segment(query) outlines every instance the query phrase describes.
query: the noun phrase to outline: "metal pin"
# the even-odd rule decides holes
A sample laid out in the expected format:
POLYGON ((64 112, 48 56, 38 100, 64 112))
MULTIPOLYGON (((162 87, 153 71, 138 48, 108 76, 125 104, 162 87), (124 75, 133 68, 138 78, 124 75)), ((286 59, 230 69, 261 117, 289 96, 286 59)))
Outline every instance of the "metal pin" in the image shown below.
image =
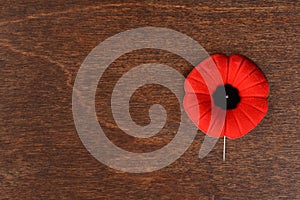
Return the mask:
POLYGON ((223 149, 223 159, 224 163, 225 161, 226 155, 225 157, 226 151, 226 136, 224 136, 223 149))

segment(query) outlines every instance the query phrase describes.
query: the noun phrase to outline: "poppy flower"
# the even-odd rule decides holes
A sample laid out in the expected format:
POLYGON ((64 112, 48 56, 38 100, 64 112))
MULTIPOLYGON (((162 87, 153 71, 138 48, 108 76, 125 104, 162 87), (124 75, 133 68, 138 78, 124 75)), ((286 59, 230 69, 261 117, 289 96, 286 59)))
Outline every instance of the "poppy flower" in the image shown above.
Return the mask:
POLYGON ((221 137, 225 136, 229 138, 237 138, 241 137, 257 126, 267 113, 268 107, 267 97, 269 92, 269 88, 267 80, 261 71, 257 66, 244 56, 235 54, 228 57, 222 54, 215 54, 202 62, 192 70, 186 79, 184 87, 186 94, 184 98, 184 107, 188 115, 201 131, 213 137, 221 137), (224 123, 220 131, 209 131, 209 127, 211 122, 213 109, 225 112, 226 114, 224 123), (223 80, 217 80, 217 74, 223 80), (216 70, 212 70, 212 64, 214 65, 216 70))

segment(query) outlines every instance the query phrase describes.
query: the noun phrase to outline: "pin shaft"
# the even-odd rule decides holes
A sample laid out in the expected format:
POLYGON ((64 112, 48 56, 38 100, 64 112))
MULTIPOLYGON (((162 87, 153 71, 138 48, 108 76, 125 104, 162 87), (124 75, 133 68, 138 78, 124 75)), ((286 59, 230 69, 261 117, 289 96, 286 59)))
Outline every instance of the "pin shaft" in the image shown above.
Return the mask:
POLYGON ((225 163, 226 155, 226 136, 224 136, 223 149, 223 160, 225 163))

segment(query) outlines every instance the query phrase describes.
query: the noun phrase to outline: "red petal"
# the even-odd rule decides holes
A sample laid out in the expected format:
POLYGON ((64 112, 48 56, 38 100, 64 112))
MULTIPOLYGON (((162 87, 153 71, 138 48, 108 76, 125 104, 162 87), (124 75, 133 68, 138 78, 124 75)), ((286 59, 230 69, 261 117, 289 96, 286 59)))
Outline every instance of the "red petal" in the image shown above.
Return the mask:
MULTIPOLYGON (((259 124, 259 122, 263 119, 267 112, 268 108, 268 101, 265 99, 252 97, 254 98, 244 98, 240 103, 237 108, 231 111, 232 114, 232 118, 234 118, 238 127, 229 123, 230 124, 226 123, 226 128, 229 124, 232 127, 230 129, 226 129, 225 135, 231 138, 237 138, 241 137, 246 134, 259 124), (230 133, 231 130, 235 134, 230 133), (236 134, 238 131, 240 135, 236 134)), ((228 122, 233 120, 231 120, 230 117, 226 118, 227 122, 228 122)))
POLYGON ((203 79, 198 71, 194 69, 189 75, 186 79, 184 84, 184 88, 187 94, 188 93, 194 93, 205 94, 209 95, 209 92, 204 80, 203 79))
POLYGON ((224 128, 226 121, 226 111, 218 107, 215 106, 213 107, 214 111, 211 111, 211 115, 209 116, 204 116, 203 122, 202 124, 202 119, 200 119, 200 128, 202 131, 205 130, 205 133, 212 137, 218 138, 219 137, 224 136, 224 128), (211 122, 207 124, 208 118, 212 118, 208 121, 211 122), (208 126, 208 130, 206 129, 208 126), (214 121, 209 121, 212 120, 214 121))
POLYGON ((218 54, 213 57, 210 57, 205 60, 198 65, 194 70, 196 69, 201 75, 202 79, 206 85, 209 90, 209 91, 213 92, 216 88, 218 86, 224 84, 223 80, 222 79, 222 75, 221 75, 218 67, 213 59, 214 58, 219 61, 224 59, 223 55, 219 54, 218 54))
POLYGON ((243 63, 246 59, 244 56, 236 54, 229 56, 229 64, 228 71, 227 82, 228 84, 232 84, 234 86, 233 84, 235 80, 235 79, 239 79, 241 77, 238 77, 239 71, 240 70, 243 63))
POLYGON ((262 97, 266 98, 268 95, 269 91, 269 87, 268 83, 266 79, 260 70, 257 70, 247 76, 237 87, 239 90, 240 96, 243 97, 249 96, 258 97, 262 97))
POLYGON ((267 99, 263 98, 255 97, 243 97, 242 96, 241 101, 238 106, 237 109, 245 109, 242 111, 247 111, 247 112, 253 119, 257 119, 257 122, 259 122, 259 119, 258 121, 257 116, 264 116, 266 113, 268 109, 268 103, 267 99))
POLYGON ((218 69, 220 74, 222 77, 224 84, 228 83, 227 82, 227 80, 228 68, 229 60, 228 56, 226 56, 222 54, 216 54, 212 56, 213 59, 218 69))
POLYGON ((264 83, 259 83, 258 85, 244 89, 244 90, 239 91, 240 96, 243 97, 255 97, 266 98, 268 95, 269 90, 269 86, 267 82, 262 82, 264 83))
MULTIPOLYGON (((236 77, 232 83, 233 86, 237 88, 239 87, 237 86, 244 82, 248 79, 249 75, 250 77, 253 73, 260 72, 259 68, 249 60, 247 58, 243 57, 243 60, 240 65, 238 72, 235 74, 233 75, 236 77)), ((264 78, 263 74, 262 77, 264 78)))
MULTIPOLYGON (((191 94, 186 94, 184 98, 184 102, 183 102, 185 110, 190 118, 194 123, 196 125, 200 128, 200 124, 202 124, 200 121, 204 119, 207 120, 206 116, 208 116, 210 121, 211 111, 211 99, 209 95, 195 94, 189 93, 191 94)), ((209 127, 204 126, 205 130, 207 130, 207 128, 209 127)), ((210 124, 208 122, 207 126, 210 124)))
POLYGON ((225 128, 224 135, 229 138, 237 138, 241 136, 242 134, 236 117, 235 116, 234 110, 227 110, 226 116, 226 120, 225 122, 226 124, 224 128, 225 128))

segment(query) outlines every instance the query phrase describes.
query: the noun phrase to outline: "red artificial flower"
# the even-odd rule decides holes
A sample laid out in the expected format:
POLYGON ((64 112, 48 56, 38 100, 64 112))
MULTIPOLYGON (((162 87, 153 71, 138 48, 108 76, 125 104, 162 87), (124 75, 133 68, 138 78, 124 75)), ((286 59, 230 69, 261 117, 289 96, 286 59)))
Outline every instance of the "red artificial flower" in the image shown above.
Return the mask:
POLYGON ((230 57, 220 54, 215 54, 202 62, 193 69, 186 79, 184 87, 186 92, 184 99, 184 107, 188 115, 195 124, 205 133, 213 137, 221 137, 225 136, 231 138, 237 138, 241 137, 257 126, 264 117, 268 109, 268 103, 267 98, 269 90, 268 82, 258 67, 248 59, 241 55, 231 55, 230 57), (212 107, 217 110, 226 112, 225 122, 221 132, 216 133, 212 131, 208 131, 211 120, 212 111, 212 107), (216 73, 221 74, 222 81, 218 80, 216 73), (212 70, 212 64, 219 70, 212 70))

